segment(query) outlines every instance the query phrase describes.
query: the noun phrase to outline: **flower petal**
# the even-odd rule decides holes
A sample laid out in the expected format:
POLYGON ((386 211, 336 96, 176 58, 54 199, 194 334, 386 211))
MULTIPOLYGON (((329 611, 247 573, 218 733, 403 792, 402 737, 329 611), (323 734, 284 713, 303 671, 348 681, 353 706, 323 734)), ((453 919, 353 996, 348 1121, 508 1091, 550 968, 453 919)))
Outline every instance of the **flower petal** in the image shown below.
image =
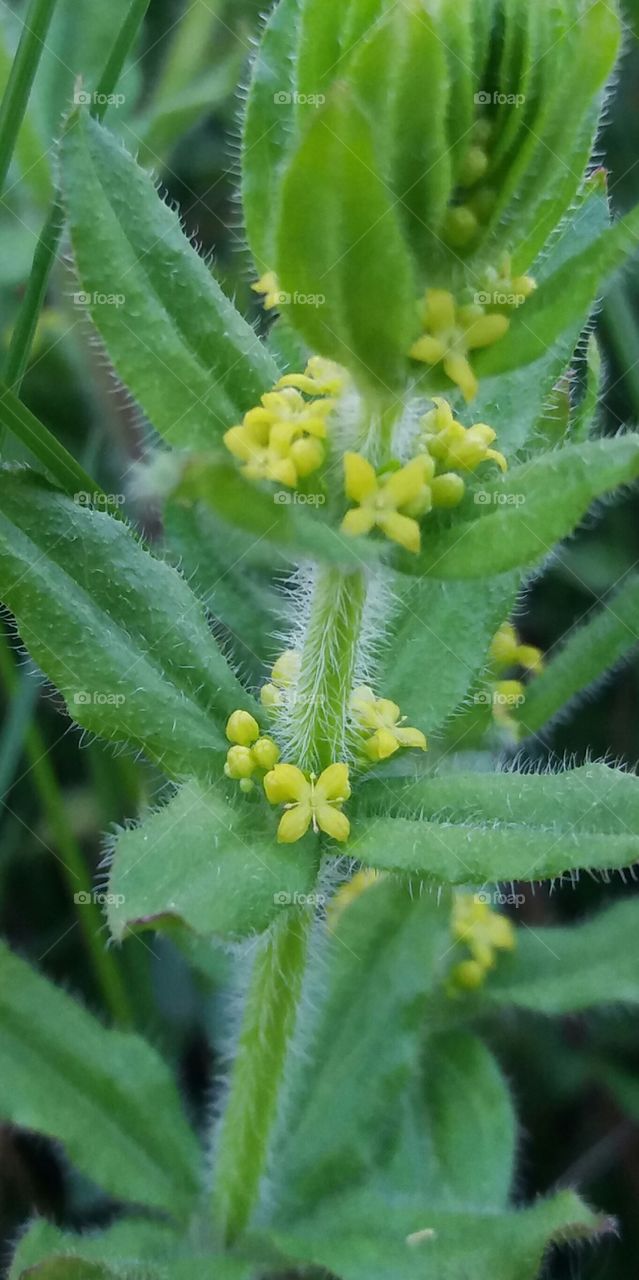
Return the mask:
POLYGON ((407 550, 415 554, 419 552, 421 545, 421 538, 420 527, 416 520, 402 515, 396 512, 391 512, 378 516, 377 523, 388 538, 402 546, 407 550))
POLYGON ((317 822, 321 830, 330 837, 340 842, 346 842, 350 833, 350 824, 348 818, 340 810, 329 804, 320 806, 316 811, 317 822))
POLYGON ((264 778, 264 787, 267 798, 271 804, 280 804, 294 801, 301 802, 310 800, 311 786, 302 771, 294 765, 283 763, 275 766, 264 778))
POLYGON ((310 825, 312 814, 310 802, 296 805, 284 813, 278 826, 277 839, 279 843, 293 843, 301 839, 306 833, 310 825))
POLYGON ((375 515, 373 511, 363 507, 354 508, 347 512, 341 524, 341 531, 348 536, 352 537, 363 536, 370 533, 375 523, 375 515))
POLYGON ((425 735, 417 729, 408 727, 404 728, 399 727, 396 731, 396 735, 399 742, 403 747, 420 749, 424 751, 428 751, 428 744, 425 735))
POLYGON ((348 799, 351 793, 349 778, 349 765, 342 763, 334 763, 324 770, 315 784, 315 793, 318 805, 332 801, 348 799))
POLYGON ((378 483, 375 471, 370 462, 359 454, 347 451, 344 456, 345 492, 351 500, 360 503, 377 491, 378 483))

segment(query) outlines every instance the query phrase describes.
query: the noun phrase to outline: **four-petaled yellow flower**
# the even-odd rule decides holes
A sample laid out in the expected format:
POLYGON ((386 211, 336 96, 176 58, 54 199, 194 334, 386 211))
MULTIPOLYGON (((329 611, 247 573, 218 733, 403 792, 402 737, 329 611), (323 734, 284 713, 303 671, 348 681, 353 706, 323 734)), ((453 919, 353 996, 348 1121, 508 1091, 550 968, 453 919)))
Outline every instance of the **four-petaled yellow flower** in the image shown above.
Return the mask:
POLYGON ((422 423, 424 444, 433 458, 442 466, 473 472, 485 461, 494 461, 502 471, 508 470, 508 464, 503 454, 491 448, 498 434, 487 424, 476 424, 467 429, 454 418, 452 408, 446 400, 435 397, 436 408, 424 416, 422 423))
POLYGON ((347 497, 360 505, 348 511, 342 523, 342 531, 349 536, 362 536, 377 526, 388 538, 414 553, 420 551, 421 541, 420 527, 415 516, 427 513, 433 504, 429 484, 434 474, 434 462, 426 455, 421 455, 397 470, 378 476, 370 462, 359 454, 349 452, 344 455, 345 487, 347 497))
POLYGON ((422 317, 425 333, 411 348, 410 355, 413 359, 434 366, 442 364, 444 371, 451 381, 459 387, 467 402, 475 398, 479 384, 468 357, 473 351, 493 345, 504 337, 510 326, 509 317, 498 314, 487 314, 480 304, 458 305, 452 293, 439 289, 428 289, 425 296, 422 317))
POLYGON ((388 699, 376 698, 372 688, 362 685, 353 691, 350 704, 354 718, 362 728, 374 731, 364 744, 364 750, 370 759, 377 762, 388 758, 402 747, 419 749, 425 751, 429 748, 425 735, 418 729, 403 726, 403 720, 399 706, 388 699))
POLYGON ((283 304, 283 301, 287 299, 287 295, 283 294, 277 277, 275 273, 271 271, 265 273, 262 277, 251 286, 253 291, 263 297, 263 303, 265 310, 272 310, 276 309, 283 304))
POLYGON ((231 453, 242 462, 245 474, 252 479, 264 479, 295 488, 301 477, 309 475, 322 465, 325 455, 322 441, 327 437, 327 418, 334 406, 332 399, 319 399, 309 403, 293 386, 266 393, 261 399, 261 405, 249 411, 245 416, 242 424, 233 427, 224 434, 224 443, 231 453))
POLYGON ((471 959, 463 961, 454 968, 451 975, 454 984, 469 989, 479 987, 484 981, 488 972, 496 966, 498 951, 513 951, 517 942, 516 931, 508 918, 492 909, 481 897, 457 892, 454 899, 451 927, 454 939, 466 945, 471 955, 471 959))
POLYGON ((297 767, 290 764, 279 764, 264 777, 264 788, 268 801, 274 805, 284 805, 286 810, 279 823, 277 838, 280 843, 294 843, 303 837, 311 825, 315 832, 321 831, 339 842, 347 841, 351 826, 341 807, 350 796, 349 769, 346 764, 334 763, 323 771, 319 777, 313 774, 308 777, 297 767))
POLYGON ((501 258, 498 268, 490 267, 485 272, 482 281, 482 286, 486 292, 492 293, 493 305, 518 306, 523 304, 537 289, 537 283, 533 277, 525 275, 513 276, 512 271, 512 259, 510 254, 506 253, 501 258))

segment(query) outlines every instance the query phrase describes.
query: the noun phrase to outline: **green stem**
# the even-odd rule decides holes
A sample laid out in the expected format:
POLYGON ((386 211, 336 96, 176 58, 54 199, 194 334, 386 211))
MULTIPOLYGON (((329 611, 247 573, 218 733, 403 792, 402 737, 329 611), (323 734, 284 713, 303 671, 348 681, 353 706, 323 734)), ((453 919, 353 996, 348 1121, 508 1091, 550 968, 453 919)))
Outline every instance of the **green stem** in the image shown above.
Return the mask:
POLYGON ((267 1159, 269 1138, 275 1121, 289 1042, 294 1028, 305 968, 312 914, 306 908, 287 911, 268 935, 254 965, 227 1102, 219 1133, 215 1169, 214 1216, 225 1243, 232 1244, 247 1226, 257 1198, 267 1159))
MULTIPOLYGON (((97 981, 106 1005, 115 1020, 122 1025, 130 1025, 132 1021, 131 1010, 119 967, 113 953, 107 950, 100 939, 105 923, 99 907, 93 898, 91 878, 81 849, 72 829, 44 739, 36 725, 32 724, 24 734, 25 752, 43 813, 51 829, 70 893, 78 907, 78 917, 87 950, 92 961, 97 981)), ((0 637, 0 677, 9 696, 13 697, 18 692, 18 677, 6 637, 3 632, 0 637)))
POLYGON ((57 0, 32 0, 23 27, 19 44, 0 107, 0 195, 2 194, 38 67, 57 0))
MULTIPOLYGON (((38 321, 45 299, 52 269, 55 262, 64 224, 64 209, 61 194, 57 192, 39 238, 35 253, 30 277, 13 333, 3 379, 18 396, 28 364, 38 321)), ((109 104, 108 100, 114 91, 128 55, 143 22, 150 0, 131 0, 130 6, 105 66, 90 110, 95 119, 102 120, 109 104)))

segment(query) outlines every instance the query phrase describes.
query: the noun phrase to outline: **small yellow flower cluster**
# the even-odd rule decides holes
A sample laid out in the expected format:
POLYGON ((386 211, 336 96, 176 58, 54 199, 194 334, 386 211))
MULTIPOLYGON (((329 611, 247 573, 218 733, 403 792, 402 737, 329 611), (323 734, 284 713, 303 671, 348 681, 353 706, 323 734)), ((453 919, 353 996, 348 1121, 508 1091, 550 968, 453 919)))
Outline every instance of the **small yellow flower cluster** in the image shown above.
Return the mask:
POLYGON ((328 397, 324 387, 337 385, 337 367, 328 362, 311 360, 305 374, 284 376, 273 390, 261 397, 261 405, 249 410, 242 423, 231 428, 223 435, 226 448, 243 464, 242 469, 248 478, 276 482, 291 488, 296 487, 300 480, 318 470, 325 460, 324 441, 328 435, 327 420, 335 405, 335 400, 328 397), (316 398, 311 401, 304 400, 303 391, 316 398))
POLYGON ((334 362, 317 356, 310 357, 304 374, 291 374, 283 376, 277 384, 277 388, 293 388, 312 396, 340 396, 348 386, 349 378, 347 371, 341 366, 334 362))
POLYGON ((484 306, 478 303, 459 304, 451 292, 439 289, 427 289, 424 299, 421 318, 425 334, 413 344, 409 354, 415 360, 433 366, 441 364, 447 377, 459 388, 468 402, 475 398, 479 384, 469 359, 473 351, 493 345, 504 337, 510 326, 509 317, 499 314, 488 314, 484 306))
POLYGON ((271 674, 271 681, 263 686, 260 693, 260 699, 263 706, 269 710, 274 710, 282 704, 286 690, 294 684, 298 678, 301 664, 301 656, 299 652, 294 650, 288 650, 280 655, 273 667, 271 674))
POLYGON ((378 475, 369 461, 359 454, 348 452, 344 456, 345 490, 347 497, 358 505, 347 512, 341 526, 342 532, 349 536, 364 536, 377 527, 390 539, 413 553, 418 553, 421 545, 421 534, 417 517, 426 513, 432 508, 432 495, 428 484, 436 468, 427 454, 417 457, 401 468, 378 475))
POLYGON ((484 272, 481 282, 483 291, 492 295, 492 305, 499 306, 520 306, 537 290, 537 284, 534 278, 527 275, 513 276, 511 254, 504 253, 497 268, 490 267, 484 272))
POLYGON ((282 291, 277 276, 273 271, 267 272, 251 286, 252 290, 263 298, 264 309, 268 311, 277 309, 282 303, 282 291))
POLYGON ((336 763, 329 766, 318 777, 314 774, 307 775, 293 764, 278 764, 264 777, 264 788, 268 801, 273 805, 284 805, 285 811, 279 823, 277 838, 279 843, 293 843, 303 838, 311 825, 315 833, 321 831, 337 841, 342 842, 347 841, 350 831, 350 823, 341 808, 350 796, 349 769, 346 764, 336 763))
POLYGON ((420 730, 404 726, 399 706, 390 700, 376 698, 371 688, 362 686, 354 690, 350 702, 350 707, 354 720, 363 731, 371 734, 364 743, 364 751, 371 761, 377 762, 387 759, 401 748, 415 748, 424 751, 428 749, 427 739, 420 730))
POLYGON ((253 716, 242 710, 236 710, 230 717, 226 726, 226 738, 233 744, 228 752, 224 772, 228 778, 239 781, 241 789, 248 792, 253 788, 253 775, 260 770, 266 772, 273 769, 279 759, 279 750, 276 744, 270 737, 260 736, 260 728, 253 716))
POLYGON ((476 239, 482 223, 490 213, 494 204, 494 196, 484 184, 476 190, 486 176, 490 165, 488 145, 494 132, 488 119, 476 120, 470 139, 470 143, 463 157, 458 177, 459 188, 457 194, 458 202, 449 207, 443 231, 444 238, 451 247, 462 250, 470 246, 476 239))
POLYGON ((471 957, 456 965, 451 972, 451 991, 477 989, 483 984, 489 971, 496 967, 498 951, 513 951, 517 942, 516 931, 510 920, 495 910, 480 897, 460 892, 454 895, 451 929, 454 939, 467 947, 471 957))
MULTIPOLYGON (((498 434, 487 424, 476 424, 467 429, 455 419, 451 407, 445 399, 434 398, 435 408, 423 417, 421 421, 423 446, 438 465, 447 470, 473 472, 486 461, 494 461, 504 473, 508 468, 508 464, 503 454, 491 448, 498 434)), ((447 474, 439 478, 451 489, 451 499, 456 496, 452 486, 453 477, 461 484, 461 493, 457 498, 457 503, 463 497, 464 487, 462 479, 447 474)), ((452 499, 448 505, 453 505, 452 499)))
MULTIPOLYGON (((491 644, 489 655, 494 668, 499 672, 515 667, 521 667, 533 675, 540 674, 544 666, 543 653, 536 647, 521 643, 515 628, 507 621, 500 627, 491 644)), ((493 684, 493 717, 500 726, 519 735, 520 726, 510 713, 526 701, 526 687, 523 681, 515 679, 502 679, 493 684)))

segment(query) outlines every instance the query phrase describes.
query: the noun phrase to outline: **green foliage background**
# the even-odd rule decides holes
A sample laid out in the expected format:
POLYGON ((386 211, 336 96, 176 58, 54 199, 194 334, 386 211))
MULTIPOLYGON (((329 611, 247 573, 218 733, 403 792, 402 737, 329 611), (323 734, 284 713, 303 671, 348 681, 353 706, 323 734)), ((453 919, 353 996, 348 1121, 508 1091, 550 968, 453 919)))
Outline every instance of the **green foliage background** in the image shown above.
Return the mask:
MULTIPOLYGON (((83 744, 55 705, 5 657, 0 667, 5 714, 0 739, 0 933, 47 974, 100 1011, 100 998, 61 860, 69 863, 75 851, 95 873, 101 854, 101 833, 156 797, 161 776, 91 741, 83 744), (50 774, 35 773, 34 762, 46 759, 50 774), (59 810, 58 780, 67 818, 59 810)), ((520 1115, 518 1190, 523 1201, 561 1185, 577 1185, 587 1199, 622 1220, 623 1232, 597 1249, 550 1260, 552 1279, 627 1280, 639 1250, 639 1033, 635 1013, 616 1010, 547 1021, 524 1012, 510 1013, 492 1041, 514 1090, 520 1115)), ((173 0, 153 0, 145 32, 145 52, 131 78, 140 78, 141 115, 132 119, 123 112, 122 133, 130 148, 145 147, 194 236, 215 255, 218 276, 244 313, 258 318, 239 229, 233 149, 238 103, 231 87, 244 72, 262 6, 255 0, 217 0, 218 17, 207 52, 215 78, 207 97, 218 97, 213 111, 200 106, 182 137, 172 144, 156 119, 153 133, 147 127, 180 4, 173 0)), ((71 278, 60 269, 39 334, 37 353, 25 385, 25 400, 67 446, 98 473, 107 492, 120 493, 121 477, 142 450, 140 427, 123 394, 115 391, 81 321, 69 327, 71 278)), ((176 1067, 193 1120, 201 1122, 209 1105, 228 973, 224 957, 150 937, 128 939, 120 954, 136 1023, 176 1067)), ((527 641, 549 651, 615 589, 639 561, 639 503, 635 495, 609 504, 602 519, 570 542, 529 592, 521 629, 527 641)), ((104 1223, 106 1210, 89 1182, 71 1174, 53 1145, 6 1128, 0 1135, 0 1232, 8 1241, 24 1217, 35 1209, 74 1229, 104 1223)), ((639 757, 639 664, 636 653, 592 697, 580 702, 551 734, 528 751, 532 758, 606 758, 635 765, 639 757)), ((606 363, 605 424, 611 434, 622 423, 639 423, 639 271, 629 269, 605 301, 600 321, 606 363)), ((614 207, 620 213, 639 200, 639 3, 626 0, 628 28, 626 53, 603 139, 614 207)), ((577 919, 631 891, 616 875, 608 883, 584 875, 577 884, 529 890, 519 920, 532 930, 577 919)), ((35 192, 32 225, 18 226, 1 212, 0 343, 6 345, 33 249, 33 231, 40 219, 35 192)))

